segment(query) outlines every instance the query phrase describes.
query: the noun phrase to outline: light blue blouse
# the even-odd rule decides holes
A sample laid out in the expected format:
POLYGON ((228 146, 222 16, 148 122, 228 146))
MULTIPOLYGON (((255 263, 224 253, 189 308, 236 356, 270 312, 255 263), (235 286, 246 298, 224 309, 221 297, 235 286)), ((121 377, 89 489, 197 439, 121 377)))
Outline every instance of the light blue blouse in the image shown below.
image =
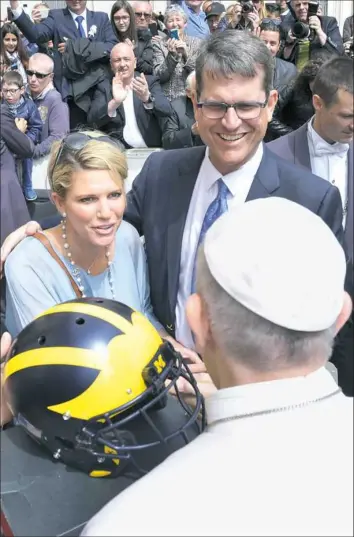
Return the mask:
MULTIPOLYGON (((34 238, 27 236, 13 251, 9 256, 5 265, 6 287, 6 325, 13 338, 39 314, 56 304, 77 298, 68 277, 44 247, 41 242, 34 238)), ((123 221, 117 231, 116 236, 114 261, 111 267, 115 292, 115 299, 146 315, 158 330, 162 328, 153 313, 150 298, 150 291, 145 252, 139 236, 135 228, 128 223, 123 221)), ((89 275, 82 269, 81 276, 86 295, 112 299, 108 278, 108 269, 96 276, 89 275)), ((67 259, 57 252, 64 263, 69 267, 67 259)))

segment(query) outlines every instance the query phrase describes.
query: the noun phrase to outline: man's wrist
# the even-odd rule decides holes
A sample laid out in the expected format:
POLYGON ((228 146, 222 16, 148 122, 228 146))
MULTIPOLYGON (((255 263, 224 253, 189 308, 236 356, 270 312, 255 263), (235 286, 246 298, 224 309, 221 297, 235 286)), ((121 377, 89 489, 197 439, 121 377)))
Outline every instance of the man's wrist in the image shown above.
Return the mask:
POLYGON ((143 104, 150 104, 154 102, 153 96, 152 98, 150 91, 147 96, 143 101, 143 104))

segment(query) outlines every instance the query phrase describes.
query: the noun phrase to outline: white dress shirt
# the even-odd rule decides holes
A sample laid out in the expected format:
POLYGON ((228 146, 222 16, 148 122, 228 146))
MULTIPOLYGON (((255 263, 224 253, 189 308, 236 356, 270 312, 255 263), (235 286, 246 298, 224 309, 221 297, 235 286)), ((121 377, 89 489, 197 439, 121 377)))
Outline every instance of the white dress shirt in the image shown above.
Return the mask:
MULTIPOLYGON (((83 13, 82 13, 79 15, 83 17, 83 21, 81 23, 85 33, 86 38, 88 34, 87 23, 87 10, 85 9, 83 13)), ((76 14, 69 9, 68 9, 74 21, 76 27, 78 30, 78 24, 76 20, 76 17, 80 16, 76 14)))
POLYGON ((209 206, 216 197, 218 192, 217 181, 221 176, 229 190, 228 208, 236 206, 245 202, 251 186, 262 159, 264 146, 260 144, 254 156, 239 169, 224 176, 214 167, 209 158, 209 149, 207 148, 195 185, 190 203, 184 230, 182 244, 179 281, 176 310, 176 339, 186 347, 193 349, 194 343, 191 331, 188 325, 185 313, 186 302, 191 293, 192 277, 197 247, 204 218, 209 206))
POLYGON ((343 228, 345 225, 348 200, 348 156, 349 144, 336 143, 330 144, 323 139, 313 128, 313 118, 308 122, 308 130, 307 134, 312 172, 335 185, 339 190, 341 197, 343 209, 343 228))
POLYGON ((123 138, 127 144, 134 148, 146 148, 147 146, 142 136, 137 123, 134 106, 133 91, 129 88, 128 91, 127 96, 123 102, 124 111, 125 113, 125 125, 123 131, 123 138))
POLYGON ((189 444, 171 455, 160 465, 126 489, 110 502, 88 523, 82 535, 89 537, 105 535, 110 536, 213 536, 217 535, 234 536, 353 536, 353 400, 337 392, 338 387, 328 371, 322 368, 307 376, 250 384, 218 391, 206 399, 208 422, 229 417, 239 418, 209 426, 207 430, 189 444), (240 415, 300 404, 304 407, 243 418, 240 415))

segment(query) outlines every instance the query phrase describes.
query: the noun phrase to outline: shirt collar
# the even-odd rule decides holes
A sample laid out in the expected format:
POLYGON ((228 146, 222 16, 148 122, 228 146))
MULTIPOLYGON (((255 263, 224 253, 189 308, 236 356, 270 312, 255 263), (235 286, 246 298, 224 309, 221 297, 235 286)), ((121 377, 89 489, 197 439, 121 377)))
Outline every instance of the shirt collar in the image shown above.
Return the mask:
POLYGON ((54 89, 54 86, 52 82, 51 83, 50 82, 39 95, 35 97, 33 97, 33 100, 36 101, 43 99, 47 94, 50 91, 54 89))
MULTIPOLYGON (((78 16, 80 15, 78 15, 73 12, 68 8, 69 11, 74 21, 76 22, 76 17, 78 16)), ((82 14, 81 12, 81 15, 84 19, 86 22, 87 18, 87 10, 86 8, 82 14)))
POLYGON ((349 151, 349 144, 337 142, 333 144, 329 143, 320 136, 316 131, 313 126, 314 119, 315 115, 308 121, 308 131, 310 139, 312 143, 312 148, 309 149, 313 149, 318 146, 326 146, 329 150, 332 149, 334 154, 340 149, 344 151, 349 151))
POLYGON ((207 147, 201 170, 203 177, 205 177, 205 189, 208 190, 222 177, 233 197, 237 192, 237 185, 242 179, 246 179, 252 181, 260 165, 263 155, 263 144, 260 143, 253 157, 249 160, 239 169, 223 176, 214 166, 210 160, 209 155, 209 148, 207 147))
POLYGON ((326 396, 336 391, 338 387, 330 372, 324 367, 322 367, 306 376, 255 383, 219 390, 206 399, 206 409, 209 424, 219 419, 257 412, 260 412, 272 409, 309 402, 326 396))

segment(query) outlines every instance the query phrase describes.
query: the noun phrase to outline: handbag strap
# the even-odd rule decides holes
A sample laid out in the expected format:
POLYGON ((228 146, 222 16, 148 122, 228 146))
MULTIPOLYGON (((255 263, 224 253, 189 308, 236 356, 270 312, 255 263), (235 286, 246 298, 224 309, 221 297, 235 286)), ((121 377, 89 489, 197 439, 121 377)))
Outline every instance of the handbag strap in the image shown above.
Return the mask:
POLYGON ((78 298, 82 298, 82 294, 77 284, 66 267, 65 265, 56 253, 51 244, 49 240, 45 234, 37 232, 32 236, 40 241, 50 254, 53 258, 59 265, 68 277, 75 293, 78 298))

